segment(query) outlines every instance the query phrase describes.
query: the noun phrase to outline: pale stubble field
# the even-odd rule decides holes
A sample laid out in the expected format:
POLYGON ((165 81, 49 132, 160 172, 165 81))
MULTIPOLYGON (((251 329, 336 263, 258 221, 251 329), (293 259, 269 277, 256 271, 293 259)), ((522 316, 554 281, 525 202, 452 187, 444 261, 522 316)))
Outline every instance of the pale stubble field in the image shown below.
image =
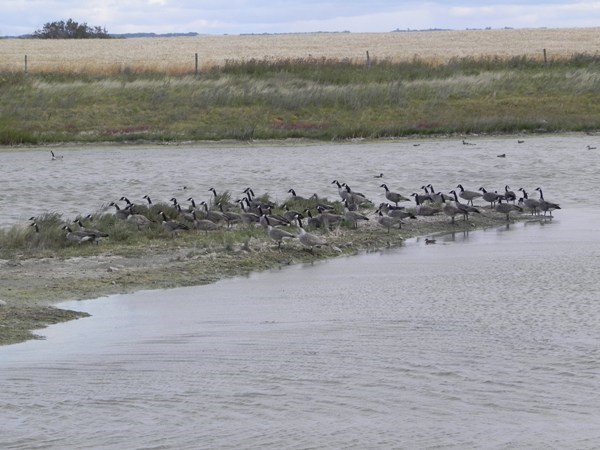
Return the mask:
POLYGON ((548 59, 567 58, 577 54, 596 54, 600 46, 600 28, 572 28, 568 29, 521 29, 363 33, 322 33, 266 35, 236 35, 98 40, 58 40, 6 39, 0 40, 0 71, 17 72, 24 70, 27 56, 27 69, 30 73, 54 71, 106 74, 127 70, 134 71, 158 71, 176 74, 194 72, 197 54, 199 70, 222 65, 228 61, 299 59, 315 58, 344 59, 358 63, 365 62, 367 51, 372 61, 385 60, 396 62, 419 59, 444 63, 453 58, 492 56, 502 58, 521 56, 543 60, 545 49, 548 59))

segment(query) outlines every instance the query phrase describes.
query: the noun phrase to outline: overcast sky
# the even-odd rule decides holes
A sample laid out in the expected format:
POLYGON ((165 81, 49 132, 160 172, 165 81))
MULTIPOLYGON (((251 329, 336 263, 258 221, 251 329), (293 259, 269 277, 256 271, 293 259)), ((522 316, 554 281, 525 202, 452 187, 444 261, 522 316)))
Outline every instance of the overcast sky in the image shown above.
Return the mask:
POLYGON ((214 1, 192 0, 2 0, 0 6, 0 36, 11 36, 31 33, 47 23, 71 18, 80 23, 105 27, 109 33, 153 32, 158 33, 189 32, 220 35, 225 34, 308 32, 322 31, 385 32, 397 29, 429 29, 436 28, 462 30, 469 28, 540 28, 591 27, 600 26, 600 1, 532 0, 449 0, 424 1, 372 0, 368 1, 338 0, 222 0, 214 1))

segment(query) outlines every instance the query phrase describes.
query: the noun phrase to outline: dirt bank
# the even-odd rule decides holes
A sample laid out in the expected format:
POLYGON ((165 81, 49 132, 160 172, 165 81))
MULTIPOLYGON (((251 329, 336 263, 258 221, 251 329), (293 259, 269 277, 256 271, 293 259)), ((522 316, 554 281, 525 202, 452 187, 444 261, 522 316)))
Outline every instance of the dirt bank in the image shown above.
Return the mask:
MULTIPOLYGON (((312 253, 297 240, 286 241, 279 249, 265 234, 264 238, 254 238, 243 244, 229 248, 196 248, 185 245, 170 250, 146 248, 141 255, 126 257, 105 253, 91 257, 0 260, 0 345, 19 342, 36 337, 31 331, 53 323, 85 317, 85 313, 62 310, 52 306, 61 301, 95 298, 108 295, 129 293, 144 289, 159 289, 206 284, 225 278, 276 267, 354 254, 364 251, 401 246, 406 238, 454 232, 462 232, 505 224, 505 217, 489 210, 467 222, 458 219, 454 225, 445 214, 408 221, 400 230, 395 228, 389 233, 377 223, 375 217, 368 223, 360 225, 357 230, 343 228, 327 233, 326 238, 330 245, 316 249, 312 253)), ((526 220, 529 216, 522 216, 519 220, 526 220)))

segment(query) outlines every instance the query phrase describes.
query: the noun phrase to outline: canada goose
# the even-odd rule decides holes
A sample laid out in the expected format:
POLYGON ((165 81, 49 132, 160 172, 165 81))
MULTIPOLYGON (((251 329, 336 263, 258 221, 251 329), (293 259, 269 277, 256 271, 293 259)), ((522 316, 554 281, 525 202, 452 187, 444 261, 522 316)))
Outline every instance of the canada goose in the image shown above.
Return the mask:
POLYGON ((425 244, 428 245, 434 244, 436 243, 436 239, 430 238, 425 238, 425 244))
POLYGON ((352 203, 347 200, 343 200, 344 206, 350 211, 358 211, 359 207, 359 205, 355 203, 352 203))
POLYGON ((332 230, 335 226, 340 224, 343 218, 343 216, 329 212, 317 207, 318 215, 324 227, 324 228, 332 230))
POLYGON ((458 199, 456 191, 453 190, 449 192, 454 195, 454 201, 455 205, 458 209, 463 215, 463 220, 468 220, 468 217, 470 213, 475 213, 480 214, 480 211, 476 208, 467 204, 462 204, 458 199))
POLYGON ((380 211, 385 212, 388 216, 401 219, 405 219, 407 218, 414 219, 418 218, 412 213, 403 209, 396 209, 392 208, 390 204, 382 203, 379 208, 380 211))
POLYGON ((540 202, 536 199, 529 198, 527 193, 524 189, 524 188, 517 189, 523 193, 523 197, 521 199, 520 198, 518 203, 531 211, 531 215, 538 214, 538 210, 540 205, 540 202))
POLYGON ((401 229, 402 222, 400 218, 393 217, 386 215, 383 214, 381 210, 378 210, 377 223, 382 226, 386 228, 389 234, 391 229, 394 225, 398 225, 398 228, 401 229))
POLYGON ((198 219, 196 216, 196 210, 191 212, 192 217, 192 221, 196 229, 203 231, 208 235, 208 231, 213 231, 219 229, 219 227, 216 223, 206 219, 198 219))
POLYGON ((380 175, 376 175, 372 178, 383 178, 384 176, 384 174, 382 173, 378 174, 380 175))
POLYGON ((38 233, 40 232, 39 227, 36 222, 32 222, 29 226, 34 227, 35 232, 38 233))
POLYGON ((169 220, 166 215, 163 211, 159 211, 159 214, 162 218, 162 225, 165 230, 170 233, 175 237, 176 233, 189 230, 189 226, 183 223, 178 222, 173 220, 169 220))
POLYGON ((473 206, 473 200, 476 198, 482 197, 483 193, 473 191, 465 190, 461 183, 456 187, 460 189, 460 191, 461 191, 459 195, 462 199, 467 200, 467 206, 470 202, 471 206, 473 206))
POLYGON ((315 252, 313 251, 314 247, 320 247, 328 244, 326 240, 322 237, 311 233, 306 232, 303 228, 301 218, 297 217, 299 232, 298 238, 301 244, 309 248, 311 253, 315 252))
POLYGON ((410 196, 415 197, 415 201, 419 204, 422 204, 426 202, 427 201, 432 201, 431 196, 430 197, 429 193, 425 194, 421 194, 413 192, 410 196))
POLYGON ((478 188, 480 189, 478 190, 482 192, 482 197, 485 201, 490 203, 490 208, 493 208, 498 200, 498 194, 494 192, 489 192, 483 187, 478 188))
POLYGON ((233 224, 237 223, 241 221, 241 215, 238 213, 233 212, 229 211, 225 211, 222 203, 218 201, 217 205, 219 208, 219 210, 223 215, 228 227, 229 227, 233 224))
POLYGON ((361 205, 365 203, 372 203, 366 197, 363 193, 352 191, 352 190, 349 185, 345 184, 343 185, 348 193, 348 197, 344 198, 350 203, 356 203, 357 205, 361 205))
POLYGON ((419 196, 415 195, 414 195, 416 206, 416 210, 415 214, 417 215, 424 216, 432 216, 434 215, 442 212, 441 209, 436 208, 426 205, 419 203, 419 196))
POLYGON ((297 237, 297 236, 282 229, 273 227, 270 223, 269 217, 266 215, 264 215, 267 225, 267 235, 278 244, 278 248, 280 248, 281 244, 284 239, 293 239, 297 237))
MULTIPOLYGON (((320 228, 323 226, 323 222, 321 216, 313 217, 311 212, 309 209, 305 209, 304 213, 305 212, 307 216, 307 226, 310 228, 320 228)), ((299 215, 299 218, 303 219, 303 217, 299 215)))
POLYGON ((148 200, 147 201, 149 208, 153 204, 151 199, 149 195, 145 195, 141 198, 148 200))
POLYGON ((510 212, 514 211, 518 211, 522 212, 522 208, 518 206, 512 204, 506 203, 502 203, 502 199, 498 199, 498 202, 494 209, 501 214, 505 214, 507 222, 509 221, 509 216, 510 212))
POLYGON ((244 199, 236 201, 238 204, 241 210, 240 214, 241 220, 245 225, 252 226, 260 221, 260 216, 257 214, 246 210, 244 204, 244 199))
POLYGON ((338 191, 339 196, 344 200, 348 199, 350 196, 349 192, 345 187, 345 185, 340 184, 338 180, 333 180, 331 184, 336 184, 338 191))
POLYGON ((427 192, 427 188, 431 189, 430 190, 428 194, 433 202, 438 204, 441 203, 441 197, 445 197, 443 198, 448 201, 452 201, 453 199, 452 197, 445 194, 441 192, 436 192, 432 184, 430 182, 425 188, 425 192, 427 192))
POLYGON ((306 200, 304 197, 300 196, 297 195, 295 190, 292 188, 291 187, 288 191, 289 194, 291 194, 291 198, 294 200, 300 201, 304 201, 306 200))
POLYGON ((282 216, 272 214, 269 206, 266 212, 262 209, 262 206, 259 206, 259 223, 266 229, 269 224, 281 226, 286 226, 290 224, 290 222, 282 216), (268 214, 268 220, 266 219, 268 214))
POLYGON ((316 203, 314 206, 316 208, 320 208, 324 210, 334 210, 335 208, 334 206, 320 202, 319 198, 317 194, 318 193, 314 193, 310 198, 311 199, 315 198, 314 199, 316 203))
POLYGON ((549 202, 544 199, 542 189, 538 186, 535 190, 539 191, 540 197, 539 204, 540 202, 539 209, 544 212, 544 217, 546 214, 546 212, 550 212, 550 216, 552 217, 552 211, 557 209, 561 209, 559 205, 556 203, 549 202))
POLYGON ((298 212, 294 210, 290 210, 288 205, 287 203, 283 205, 284 210, 283 217, 287 220, 291 222, 294 221, 296 216, 300 216, 301 220, 304 216, 298 212))
POLYGON ((508 203, 508 201, 512 201, 514 205, 514 203, 516 200, 516 194, 512 191, 508 185, 505 186, 505 192, 504 197, 508 203))
POLYGON ((587 144, 587 149, 590 150, 594 150, 597 148, 589 145, 588 146, 587 144))
POLYGON ((67 225, 63 226, 66 231, 66 238, 68 241, 80 244, 84 242, 94 242, 96 239, 95 235, 80 230, 74 231, 67 225))
POLYGON ((63 155, 56 155, 51 149, 50 151, 51 155, 51 159, 52 161, 57 160, 61 160, 63 159, 63 155))
POLYGON ((95 229, 86 228, 83 224, 79 218, 75 222, 79 225, 80 229, 79 231, 94 235, 94 240, 95 238, 96 242, 101 238, 107 237, 110 236, 106 233, 95 229))
POLYGON ((136 225, 138 229, 138 230, 151 224, 153 222, 152 221, 142 214, 137 214, 132 212, 128 216, 126 219, 127 221, 136 225))
POLYGON ((462 214, 462 213, 454 203, 450 202, 446 202, 446 201, 442 196, 442 203, 443 205, 442 210, 444 214, 452 218, 451 219, 452 224, 456 223, 455 222, 455 216, 458 214, 462 214))
POLYGON ((225 217, 223 213, 217 211, 211 210, 209 210, 208 205, 205 201, 201 201, 200 204, 201 205, 203 209, 200 214, 201 218, 203 218, 212 221, 216 223, 220 222, 225 221, 225 217))
POLYGON ((115 203, 115 202, 111 202, 110 201, 109 206, 114 206, 116 210, 115 215, 116 218, 124 220, 130 215, 130 213, 129 209, 121 209, 118 204, 115 203))
MULTIPOLYGON (((368 221, 369 219, 367 216, 357 212, 350 210, 346 205, 345 210, 344 217, 347 222, 354 228, 357 229, 358 227, 358 221, 368 221)), ((347 206, 347 201, 346 204, 347 206)))
POLYGON ((389 201, 394 202, 397 207, 398 203, 404 201, 410 201, 410 199, 404 196, 399 193, 390 191, 387 185, 385 183, 380 186, 381 187, 385 189, 385 196, 389 201))

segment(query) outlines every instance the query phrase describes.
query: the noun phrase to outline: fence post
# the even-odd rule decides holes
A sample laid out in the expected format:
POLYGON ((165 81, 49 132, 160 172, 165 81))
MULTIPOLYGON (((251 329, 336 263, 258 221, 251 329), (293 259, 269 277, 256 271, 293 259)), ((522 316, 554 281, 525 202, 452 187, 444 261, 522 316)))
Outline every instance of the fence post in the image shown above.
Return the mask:
POLYGON ((195 53, 195 75, 197 78, 198 74, 198 53, 195 53))
POLYGON ((370 68, 371 67, 371 63, 368 49, 366 52, 366 62, 367 68, 370 68))
POLYGON ((24 74, 27 75, 28 75, 28 62, 27 55, 25 55, 24 58, 24 74))
POLYGON ((544 65, 547 65, 547 53, 545 48, 543 49, 544 65))

